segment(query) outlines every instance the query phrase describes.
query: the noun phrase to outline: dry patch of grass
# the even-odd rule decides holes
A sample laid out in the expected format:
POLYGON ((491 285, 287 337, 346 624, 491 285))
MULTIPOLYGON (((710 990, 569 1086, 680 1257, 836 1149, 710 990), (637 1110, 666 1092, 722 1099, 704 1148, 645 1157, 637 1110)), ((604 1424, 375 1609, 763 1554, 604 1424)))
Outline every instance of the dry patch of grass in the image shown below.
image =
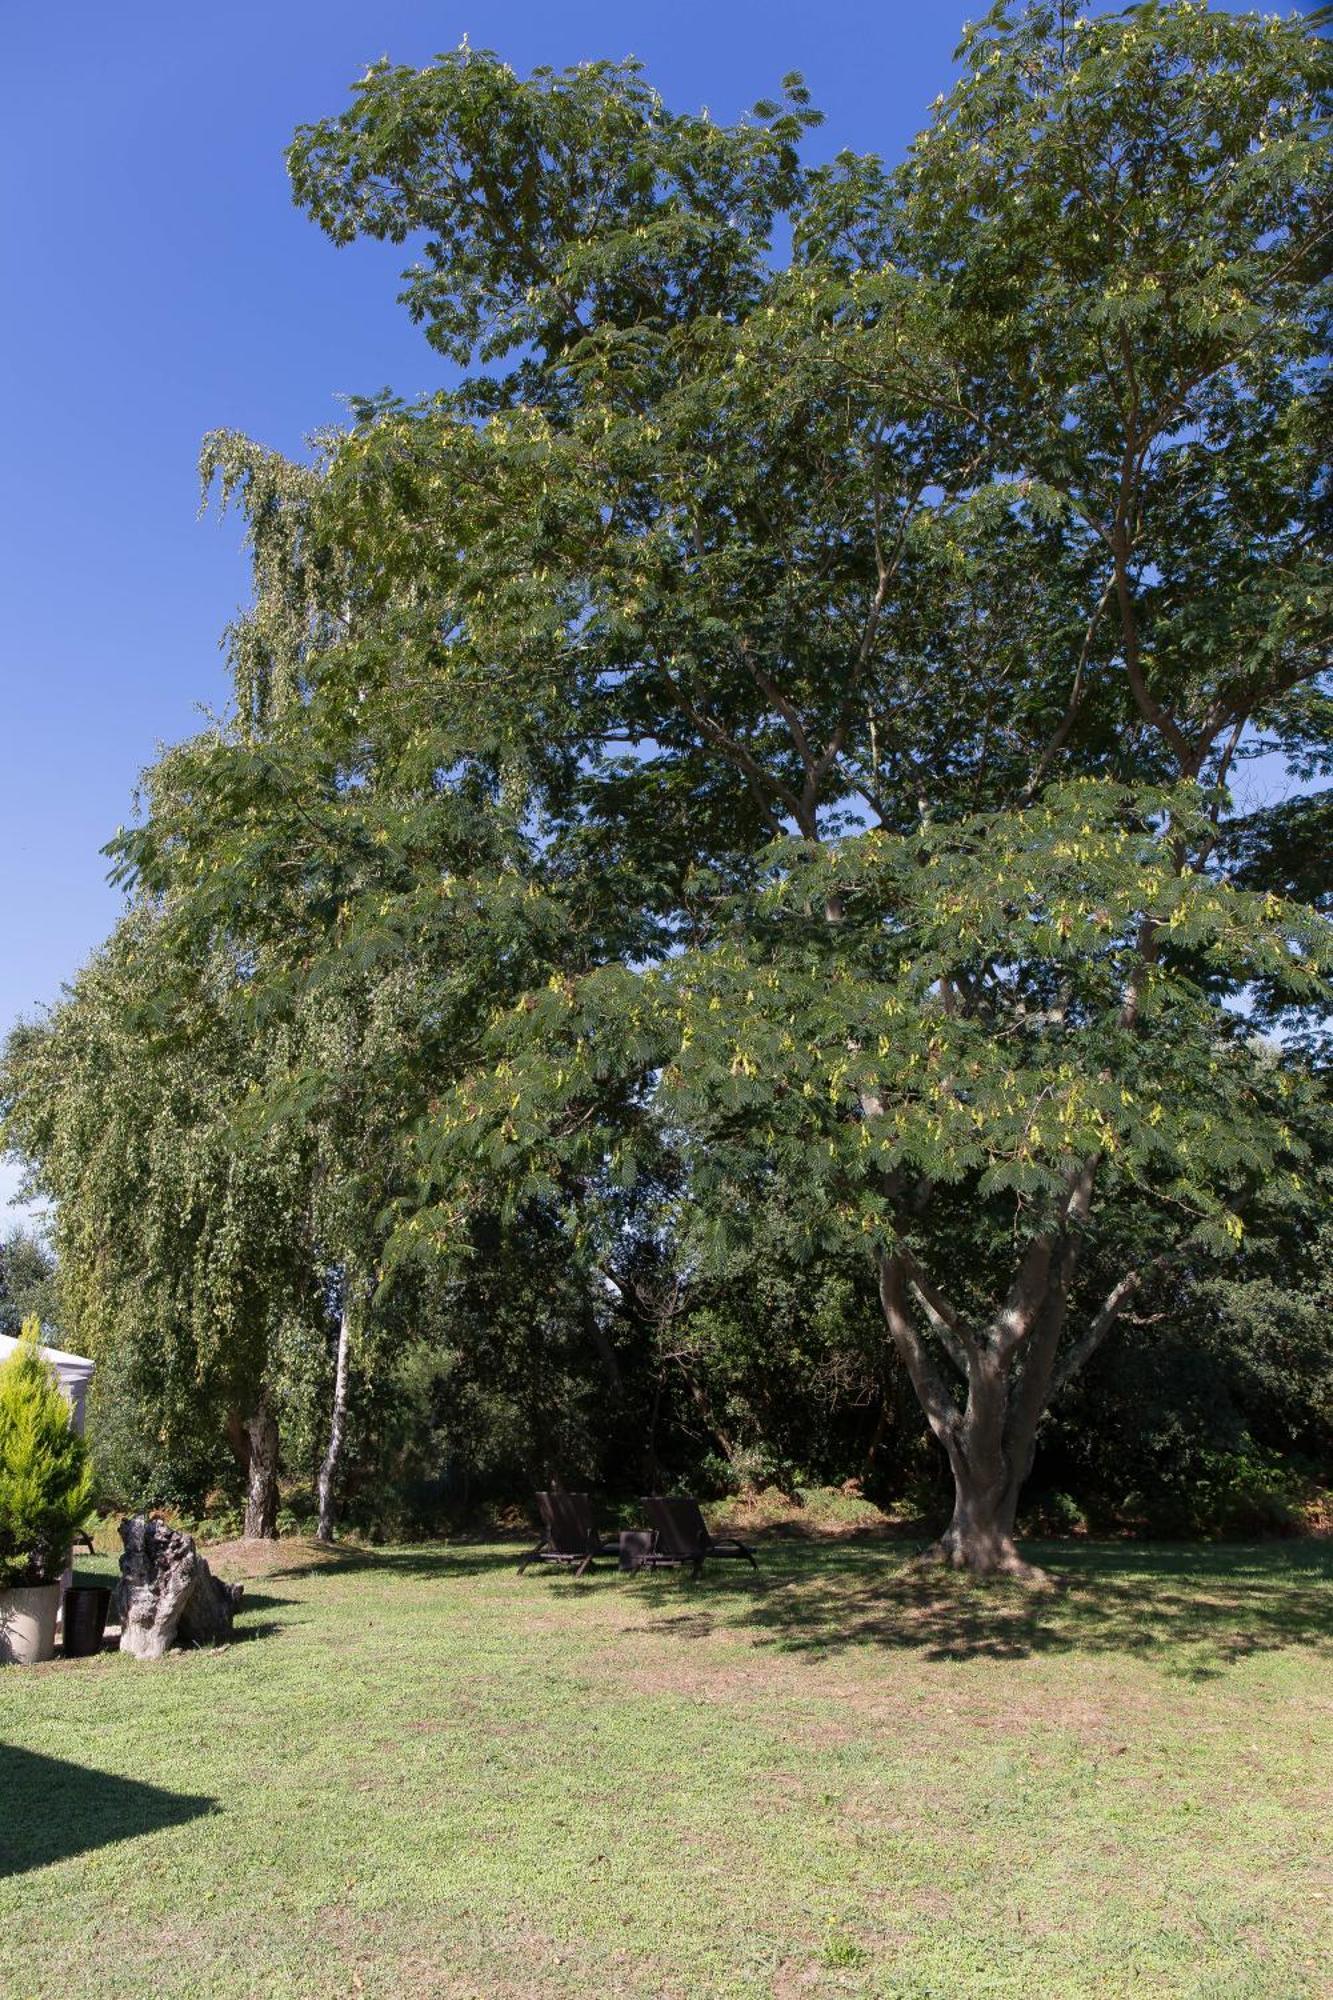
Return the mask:
POLYGON ((341 1561, 340 1549, 309 1538, 292 1538, 280 1541, 260 1542, 237 1540, 203 1544, 201 1550, 214 1573, 231 1581, 245 1581, 252 1578, 275 1576, 291 1571, 304 1574, 341 1561))
POLYGON ((1042 1553, 1067 1579, 1054 1597, 921 1575, 890 1542, 769 1542, 758 1578, 732 1563, 689 1575, 515 1576, 516 1548, 208 1550, 215 1570, 248 1586, 236 1644, 149 1667, 114 1656, 0 1676, 0 1995, 302 2000, 357 1994, 430 2000, 620 2000, 832 2000, 1047 2000, 1289 2000, 1332 1993, 1333 1551, 1327 1544, 1188 1551, 1081 1545, 1042 1553))
POLYGON ((737 1535, 744 1539, 759 1535, 798 1539, 878 1538, 905 1534, 912 1524, 885 1512, 862 1496, 858 1482, 853 1480, 838 1488, 814 1488, 792 1495, 774 1487, 747 1491, 717 1505, 717 1533, 737 1535))

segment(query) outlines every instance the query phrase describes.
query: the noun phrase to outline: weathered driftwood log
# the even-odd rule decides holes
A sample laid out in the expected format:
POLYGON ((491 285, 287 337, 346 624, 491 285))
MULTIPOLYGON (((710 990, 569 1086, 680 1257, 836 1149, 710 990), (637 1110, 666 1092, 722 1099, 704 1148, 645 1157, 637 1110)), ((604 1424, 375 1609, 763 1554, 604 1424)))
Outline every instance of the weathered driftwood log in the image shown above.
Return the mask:
POLYGON ((213 1645, 230 1636, 234 1615, 244 1593, 241 1585, 228 1585, 214 1577, 192 1538, 153 1518, 139 1514, 120 1523, 123 1548, 116 1598, 121 1628, 120 1648, 142 1659, 159 1659, 176 1640, 185 1645, 213 1645))

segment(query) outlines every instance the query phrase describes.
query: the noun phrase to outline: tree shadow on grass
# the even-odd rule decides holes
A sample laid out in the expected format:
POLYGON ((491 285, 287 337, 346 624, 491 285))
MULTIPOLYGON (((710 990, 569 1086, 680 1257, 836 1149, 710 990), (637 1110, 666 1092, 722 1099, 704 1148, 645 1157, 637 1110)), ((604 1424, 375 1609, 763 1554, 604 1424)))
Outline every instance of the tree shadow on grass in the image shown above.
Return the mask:
POLYGON ((0 1743, 0 1879, 77 1856, 105 1845, 179 1826, 220 1809, 213 1798, 183 1794, 0 1743))
POLYGON ((747 1591, 713 1572, 684 1588, 669 1617, 651 1628, 689 1640, 729 1629, 752 1633, 759 1643, 816 1658, 856 1646, 910 1651, 940 1663, 974 1659, 1019 1660, 1042 1654, 1124 1655, 1151 1658, 1192 1679, 1208 1679, 1252 1655, 1300 1645, 1333 1656, 1333 1545, 1307 1543, 1240 1548, 1064 1545, 1030 1551, 1059 1575, 1055 1591, 1038 1593, 1013 1582, 983 1583, 934 1568, 919 1568, 891 1549, 789 1547, 767 1550, 762 1576, 747 1591))
MULTIPOLYGON (((254 1636, 260 1627, 251 1624, 251 1614, 257 1612, 272 1613, 298 1606, 299 1600, 254 1590, 246 1583, 244 1595, 236 1613, 235 1636, 254 1636)), ((286 1620, 273 1620, 269 1618, 268 1624, 279 1630, 286 1620)))
POLYGON ((359 1573, 409 1580, 438 1581, 517 1568, 525 1543, 517 1538, 511 1548, 489 1545, 447 1544, 382 1549, 335 1545, 326 1552, 306 1547, 289 1560, 265 1572, 265 1580, 282 1581, 321 1575, 340 1576, 359 1573))
POLYGON ((254 1617, 254 1613, 280 1611, 293 1601, 256 1593, 253 1597, 248 1593, 240 1608, 230 1637, 221 1641, 222 1648, 237 1643, 250 1643, 277 1637, 297 1623, 289 1617, 269 1616, 254 1617))

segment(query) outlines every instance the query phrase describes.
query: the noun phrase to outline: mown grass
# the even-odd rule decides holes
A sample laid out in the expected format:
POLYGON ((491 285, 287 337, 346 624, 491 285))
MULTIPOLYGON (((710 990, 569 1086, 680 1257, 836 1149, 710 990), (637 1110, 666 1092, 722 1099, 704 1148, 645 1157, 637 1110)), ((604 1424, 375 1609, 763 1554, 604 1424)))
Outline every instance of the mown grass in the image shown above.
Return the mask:
MULTIPOLYGON (((1277 2000, 1333 1991, 1333 1548, 1317 1544, 1178 1550, 1062 1546, 1038 1553, 1069 1580, 1054 1599, 914 1574, 892 1544, 772 1543, 759 1577, 721 1563, 702 1578, 515 1575, 510 1547, 423 1548, 325 1557, 289 1544, 252 1580, 236 1643, 147 1667, 116 1655, 0 1675, 0 1995, 11 1996, 513 1996, 875 1996, 879 1999, 1177 1995, 1202 2000, 1277 2000)), ((214 1566, 238 1575, 244 1559, 224 1550, 214 1566)))

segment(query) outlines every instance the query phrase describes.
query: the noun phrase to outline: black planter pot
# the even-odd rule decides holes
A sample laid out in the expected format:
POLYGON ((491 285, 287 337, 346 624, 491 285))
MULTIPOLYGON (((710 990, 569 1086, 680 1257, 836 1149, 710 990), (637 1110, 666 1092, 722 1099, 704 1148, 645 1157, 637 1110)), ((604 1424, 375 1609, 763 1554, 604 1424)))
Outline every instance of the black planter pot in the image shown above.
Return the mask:
POLYGON ((71 1586, 65 1595, 63 1613, 63 1652, 66 1657, 85 1657, 97 1654, 101 1650, 110 1607, 111 1590, 103 1586, 71 1586))

